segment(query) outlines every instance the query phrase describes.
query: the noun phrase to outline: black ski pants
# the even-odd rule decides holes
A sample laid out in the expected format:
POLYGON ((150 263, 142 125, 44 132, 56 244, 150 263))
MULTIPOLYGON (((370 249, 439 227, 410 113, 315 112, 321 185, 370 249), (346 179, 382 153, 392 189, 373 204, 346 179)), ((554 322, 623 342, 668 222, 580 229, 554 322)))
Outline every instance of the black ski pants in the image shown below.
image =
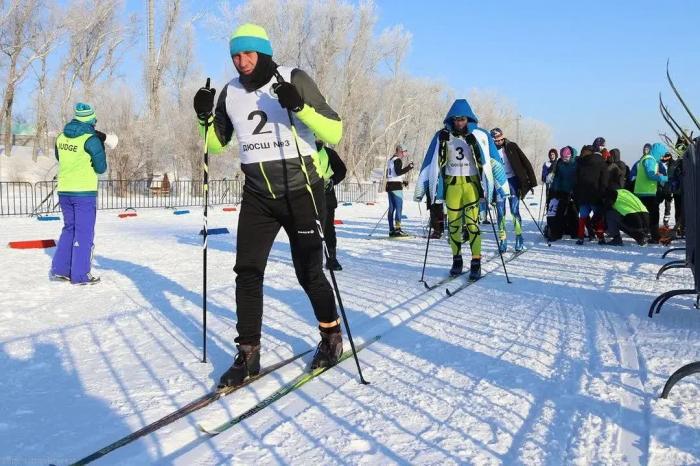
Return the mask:
POLYGON ((675 212, 674 211, 675 222, 675 227, 677 231, 679 230, 683 233, 685 225, 685 216, 683 204, 683 197, 682 193, 674 193, 674 206, 675 212))
POLYGON ((653 242, 658 242, 660 238, 659 227, 659 202, 656 196, 652 195, 653 196, 638 196, 643 205, 647 208, 649 215, 649 228, 651 239, 653 242))
POLYGON ((607 230, 609 236, 615 236, 620 235, 620 231, 624 232, 634 239, 639 243, 644 240, 649 232, 649 217, 648 213, 644 212, 629 214, 623 217, 619 212, 611 208, 606 212, 607 230))
MULTIPOLYGON (((244 188, 238 225, 235 266, 236 280, 237 329, 238 335, 235 341, 240 344, 260 344, 263 309, 263 278, 269 254, 280 228, 284 228, 289 237, 292 259, 298 281, 308 296, 319 323, 331 323, 338 319, 333 291, 323 272, 323 259, 322 244, 316 222, 316 216, 309 192, 305 189, 293 192, 282 198, 272 199, 264 197, 244 188)), ((326 208, 322 183, 317 183, 313 190, 319 212, 326 208)))

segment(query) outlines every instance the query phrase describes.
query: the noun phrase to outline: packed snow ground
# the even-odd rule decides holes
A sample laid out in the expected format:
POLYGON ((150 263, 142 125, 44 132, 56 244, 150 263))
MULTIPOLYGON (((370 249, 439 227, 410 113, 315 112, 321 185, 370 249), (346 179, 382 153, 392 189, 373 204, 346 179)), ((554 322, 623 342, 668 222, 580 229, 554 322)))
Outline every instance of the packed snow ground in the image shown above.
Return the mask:
MULTIPOLYGON (((700 315, 690 298, 673 298, 653 320, 646 316, 650 302, 661 292, 691 284, 688 270, 669 270, 658 283, 653 277, 662 263, 663 247, 576 245, 569 239, 545 246, 531 221, 525 221, 527 253, 507 264, 512 284, 507 284, 498 260, 486 262, 483 269, 494 272, 454 297, 446 298, 443 286, 427 293, 419 282, 426 240, 366 239, 387 205, 381 202, 373 206, 358 204, 338 208, 339 259, 345 270, 336 274, 355 339, 361 341, 380 334, 381 338, 359 354, 368 386, 360 385, 352 359, 219 436, 210 439, 197 430, 197 423, 212 427, 249 408, 302 371, 310 356, 215 404, 103 457, 97 464, 553 464, 700 464, 700 376, 691 376, 676 386, 668 400, 656 399, 667 377, 681 365, 700 359, 700 315)), ((208 283, 208 363, 201 363, 201 210, 177 217, 167 210, 140 210, 135 218, 118 219, 116 210, 98 212, 94 272, 102 277, 100 285, 82 287, 47 280, 53 250, 0 250, 2 266, 0 308, 0 464, 68 464, 167 414, 210 390, 235 355, 235 292, 233 268, 237 214, 211 208, 209 227, 228 227, 233 234, 210 237, 208 283)), ((295 279, 286 237, 281 233, 270 255, 265 284, 263 364, 270 364, 316 345, 318 334, 311 307, 295 279)), ((0 218, 0 241, 58 238, 61 224, 25 218, 0 218)), ((445 241, 432 242, 427 271, 428 282, 439 280, 449 268, 451 257, 445 241)), ((422 235, 423 214, 415 203, 407 202, 405 228, 422 235)), ((484 261, 495 256, 493 234, 485 225, 484 261)), ((386 236, 386 221, 382 221, 374 236, 386 236)), ((537 198, 526 203, 536 212, 537 198)))

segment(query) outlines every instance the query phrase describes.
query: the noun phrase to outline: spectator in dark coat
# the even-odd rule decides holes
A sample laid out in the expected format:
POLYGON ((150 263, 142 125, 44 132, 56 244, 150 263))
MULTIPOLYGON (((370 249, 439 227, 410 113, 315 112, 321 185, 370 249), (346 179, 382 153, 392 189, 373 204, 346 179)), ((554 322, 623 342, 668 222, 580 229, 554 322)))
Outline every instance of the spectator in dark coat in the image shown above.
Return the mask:
POLYGON ((577 244, 582 245, 586 227, 589 222, 593 225, 599 243, 604 244, 603 204, 603 195, 607 186, 608 172, 607 166, 601 154, 594 151, 592 146, 583 146, 580 157, 576 160, 576 180, 574 190, 574 196, 579 209, 578 236, 577 244), (593 218, 589 218, 592 212, 593 218))
MULTIPOLYGON (((669 183, 657 186, 657 198, 659 202, 663 202, 664 205, 663 222, 664 227, 668 230, 670 217, 672 200, 673 200, 673 193, 669 183)), ((668 152, 661 157, 660 170, 663 164, 663 167, 662 173, 669 175, 671 165, 673 162, 673 158, 670 152, 668 152)))
POLYGON ((606 140, 602 137, 597 137, 594 141, 592 145, 593 147, 593 151, 601 154, 602 158, 606 161, 608 161, 610 157, 610 153, 606 147, 606 140))
POLYGON ((549 174, 553 172, 557 162, 558 158, 558 153, 557 149, 553 148, 548 151, 548 160, 543 164, 541 174, 541 182, 549 187, 551 183, 551 177, 547 180, 549 174))
MULTIPOLYGON (((517 251, 522 250, 523 241, 522 237, 521 216, 519 210, 520 200, 524 199, 525 195, 537 185, 537 180, 531 163, 516 143, 506 138, 501 128, 493 128, 490 133, 502 159, 511 195, 507 200, 513 220, 516 237, 514 246, 517 251)), ((496 205, 499 230, 499 236, 504 240, 499 244, 503 253, 506 247, 505 217, 506 213, 506 199, 498 201, 496 205)))
POLYGON ((611 191, 610 192, 625 188, 626 183, 629 173, 629 169, 626 164, 622 161, 619 149, 615 148, 610 151, 610 156, 607 161, 608 163, 608 187, 611 191))
POLYGON ((668 174, 669 178, 670 189, 673 195, 675 214, 675 236, 681 238, 685 236, 684 231, 685 218, 683 206, 683 158, 679 157, 672 161, 670 165, 668 174))
POLYGON ((518 199, 524 199, 525 195, 535 187, 538 183, 532 166, 529 160, 525 155, 516 142, 507 139, 499 128, 495 128, 490 131, 504 162, 504 166, 508 180, 511 195, 517 196, 518 199))
POLYGON ((572 196, 574 189, 576 178, 576 161, 573 156, 574 150, 570 146, 566 146, 560 149, 560 157, 553 172, 553 178, 550 189, 550 199, 547 210, 547 236, 550 241, 554 241, 559 239, 565 234, 569 234, 575 237, 577 230, 577 218, 578 214, 572 200, 572 196))

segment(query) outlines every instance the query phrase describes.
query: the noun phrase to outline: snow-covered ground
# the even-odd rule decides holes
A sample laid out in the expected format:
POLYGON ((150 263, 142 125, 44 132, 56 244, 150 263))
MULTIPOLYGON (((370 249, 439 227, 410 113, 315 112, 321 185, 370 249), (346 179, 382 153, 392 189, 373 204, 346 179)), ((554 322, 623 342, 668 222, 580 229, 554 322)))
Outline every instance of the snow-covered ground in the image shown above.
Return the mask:
MULTIPOLYGON (((656 398, 668 376, 681 365, 700 359, 700 316, 690 297, 673 299, 651 320, 646 315, 650 302, 661 292, 691 284, 688 270, 669 270, 658 283, 654 279, 664 248, 627 246, 618 248, 561 241, 545 246, 531 221, 525 221, 527 253, 507 264, 512 284, 507 284, 497 259, 483 264, 488 276, 450 299, 441 287, 429 292, 419 283, 425 240, 365 239, 387 206, 382 203, 372 206, 357 204, 338 208, 339 259, 345 270, 336 274, 355 340, 382 337, 359 354, 368 386, 359 384, 352 358, 216 438, 208 438, 197 429, 197 422, 211 427, 249 408, 302 371, 308 357, 200 411, 103 457, 97 464, 383 464, 700 464, 700 376, 691 376, 676 386, 667 401, 656 398)), ((46 279, 53 250, 0 250, 0 374, 0 464, 68 464, 167 414, 211 389, 234 355, 235 320, 234 249, 237 213, 224 213, 219 206, 210 212, 209 227, 228 227, 233 234, 210 237, 208 283, 208 363, 201 363, 202 337, 201 210, 177 217, 168 210, 140 210, 135 218, 118 219, 116 211, 99 211, 94 271, 103 278, 99 285, 80 288, 46 279)), ((265 284, 263 364, 268 365, 316 345, 318 334, 311 307, 295 279, 286 237, 281 233, 270 255, 265 284)), ((61 224, 24 218, 0 218, 0 241, 57 238, 61 224)), ((452 259, 445 241, 432 242, 427 271, 429 283, 445 275, 452 259)), ((405 228, 420 235, 422 222, 417 204, 407 202, 405 228)), ((485 261, 495 256, 493 236, 489 228, 484 233, 485 261)), ((375 236, 387 235, 384 220, 375 236)))

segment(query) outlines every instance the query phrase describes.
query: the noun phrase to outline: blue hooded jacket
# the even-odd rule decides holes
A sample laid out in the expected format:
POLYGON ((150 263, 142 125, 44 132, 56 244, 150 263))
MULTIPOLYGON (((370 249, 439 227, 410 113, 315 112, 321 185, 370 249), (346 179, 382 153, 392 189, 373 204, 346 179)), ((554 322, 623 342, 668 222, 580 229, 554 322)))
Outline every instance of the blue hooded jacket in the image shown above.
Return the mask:
MULTIPOLYGON (((499 197, 504 198, 509 194, 503 161, 493 140, 488 131, 478 126, 478 119, 465 99, 457 99, 450 108, 444 120, 444 130, 454 132, 453 117, 467 117, 467 133, 475 136, 480 150, 480 163, 482 167, 481 182, 485 198, 491 201, 494 190, 499 197)), ((439 139, 440 131, 436 132, 432 139, 423 161, 418 178, 414 195, 414 200, 419 203, 427 193, 432 202, 440 202, 444 200, 445 190, 443 170, 438 165, 439 153, 439 139)))
MULTIPOLYGON (((667 147, 661 143, 656 143, 651 146, 650 154, 651 158, 644 159, 643 167, 649 179, 663 184, 668 181, 667 171, 665 165, 660 163, 661 157, 668 152, 667 147)), ((644 156, 640 160, 635 163, 629 173, 628 180, 631 183, 635 181, 640 163, 644 156)), ((646 148, 649 144, 645 144, 646 148)))

